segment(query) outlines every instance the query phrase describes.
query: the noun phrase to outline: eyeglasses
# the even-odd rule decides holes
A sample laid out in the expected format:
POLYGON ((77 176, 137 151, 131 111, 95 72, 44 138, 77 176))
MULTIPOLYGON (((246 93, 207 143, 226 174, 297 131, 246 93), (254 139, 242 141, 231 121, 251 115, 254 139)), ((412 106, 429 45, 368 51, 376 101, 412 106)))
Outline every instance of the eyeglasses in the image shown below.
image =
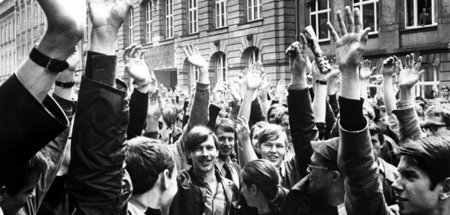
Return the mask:
POLYGON ((447 125, 445 124, 424 124, 426 125, 422 125, 421 127, 423 131, 427 131, 428 130, 432 132, 436 132, 440 129, 438 128, 447 127, 447 125))
POLYGON ((307 170, 308 174, 309 173, 314 169, 318 169, 327 170, 330 168, 322 166, 308 165, 307 170))

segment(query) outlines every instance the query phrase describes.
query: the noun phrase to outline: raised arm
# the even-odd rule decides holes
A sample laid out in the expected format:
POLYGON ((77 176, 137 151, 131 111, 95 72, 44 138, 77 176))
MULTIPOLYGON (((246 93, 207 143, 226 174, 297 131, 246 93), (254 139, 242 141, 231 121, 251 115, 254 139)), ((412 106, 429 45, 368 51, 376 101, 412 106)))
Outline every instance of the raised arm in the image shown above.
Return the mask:
POLYGON ((128 126, 129 112, 127 98, 127 89, 126 84, 116 79, 116 67, 115 44, 118 30, 126 17, 131 6, 130 2, 125 0, 90 0, 88 4, 92 24, 91 49, 87 56, 86 71, 80 86, 78 107, 74 125, 72 140, 72 158, 69 168, 68 180, 66 186, 76 208, 77 214, 126 214, 126 202, 131 193, 131 182, 124 169, 126 148, 126 134, 128 126))
POLYGON ((314 118, 307 81, 307 74, 311 71, 312 67, 311 63, 305 54, 304 49, 306 46, 306 40, 302 34, 300 36, 301 40, 293 43, 287 50, 286 52, 289 58, 289 62, 291 74, 291 83, 288 89, 288 95, 287 99, 288 103, 289 116, 291 135, 295 153, 295 157, 297 164, 297 169, 301 177, 303 177, 307 174, 306 171, 310 158, 312 154, 312 150, 310 142, 315 138, 317 131, 315 125, 314 118))
POLYGON ((381 185, 378 179, 378 169, 373 154, 367 122, 363 115, 362 110, 363 100, 360 99, 358 67, 362 60, 364 51, 368 38, 369 28, 362 30, 362 18, 359 9, 354 9, 353 15, 349 6, 345 8, 346 25, 339 10, 337 13, 337 19, 341 28, 342 36, 340 39, 330 22, 328 24, 331 34, 336 42, 336 52, 337 62, 342 72, 342 82, 341 97, 339 98, 341 119, 339 120, 340 126, 340 147, 338 151, 338 166, 345 178, 345 205, 347 214, 352 215, 362 214, 371 215, 388 214, 388 210, 385 204, 383 196, 379 189, 381 185))
MULTIPOLYGON (((32 156, 70 125, 64 113, 55 101, 48 94, 59 73, 68 67, 66 60, 75 50, 76 45, 83 35, 85 10, 83 2, 79 1, 43 0, 38 1, 46 16, 48 25, 45 33, 38 45, 32 53, 39 56, 26 59, 15 73, 4 83, 0 87, 0 109, 1 113, 0 120, 0 172, 6 175, 11 171, 17 170, 29 160, 32 156), (50 59, 54 60, 47 69, 45 68, 50 59)), ((2 174, 0 178, 1 187, 5 178, 2 174)))
MULTIPOLYGON (((393 86, 393 77, 394 71, 396 68, 396 64, 398 59, 395 57, 389 57, 383 61, 383 64, 380 72, 382 73, 383 77, 383 91, 385 105, 387 114, 390 115, 392 114, 392 111, 396 109, 396 103, 395 94, 393 86)), ((400 63, 400 68, 401 66, 401 61, 400 63)))
POLYGON ((366 99, 368 98, 368 87, 370 80, 370 76, 375 73, 376 69, 376 67, 371 68, 371 61, 367 60, 364 60, 359 68, 360 86, 360 92, 361 98, 366 99))
POLYGON ((392 111, 396 115, 399 122, 400 134, 400 139, 402 143, 408 139, 413 139, 420 138, 422 134, 418 117, 414 107, 414 103, 413 88, 415 84, 419 81, 420 77, 424 72, 421 68, 422 57, 419 57, 416 63, 415 59, 414 54, 406 55, 406 69, 400 69, 399 75, 400 93, 400 100, 397 105, 397 110, 392 111))
POLYGON ((251 104, 253 100, 255 93, 256 90, 260 87, 262 83, 261 74, 263 70, 262 64, 261 62, 257 62, 251 66, 247 73, 247 76, 245 80, 246 91, 241 105, 239 113, 239 117, 247 119, 250 119, 251 104))
POLYGON ((250 141, 250 130, 249 128, 247 119, 239 117, 238 117, 236 121, 236 132, 238 143, 238 155, 239 163, 241 168, 244 168, 247 163, 254 160, 258 159, 258 158, 250 141))

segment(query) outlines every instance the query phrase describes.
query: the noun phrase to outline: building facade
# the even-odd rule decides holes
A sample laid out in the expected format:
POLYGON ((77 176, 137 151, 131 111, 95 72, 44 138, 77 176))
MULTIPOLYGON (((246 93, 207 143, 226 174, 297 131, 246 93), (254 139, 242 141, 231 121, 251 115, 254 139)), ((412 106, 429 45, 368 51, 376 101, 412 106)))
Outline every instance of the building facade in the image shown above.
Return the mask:
MULTIPOLYGON (((249 65, 259 60, 263 61, 266 74, 272 80, 285 79, 288 75, 288 62, 285 56, 285 50, 295 39, 295 0, 284 1, 268 0, 132 0, 133 8, 129 16, 119 33, 118 44, 118 50, 122 50, 127 46, 133 43, 141 44, 146 51, 145 58, 147 64, 151 70, 155 71, 157 79, 167 87, 173 87, 177 85, 184 85, 189 86, 195 83, 199 72, 194 68, 190 67, 183 52, 183 47, 191 43, 198 47, 203 57, 209 61, 210 81, 213 85, 219 81, 236 81, 240 73, 249 65)), ((119 68, 124 66, 119 62, 119 68)))
POLYGON ((19 66, 27 57, 30 51, 39 40, 44 33, 46 28, 46 22, 45 15, 38 4, 37 0, 5 0, 0 3, 0 83, 6 80, 19 66))
POLYGON ((338 10, 343 10, 346 5, 359 8, 362 13, 364 27, 372 27, 364 56, 371 61, 374 66, 381 67, 383 59, 393 55, 403 57, 411 52, 418 56, 422 56, 423 60, 422 68, 426 71, 419 86, 416 90, 416 95, 425 96, 431 91, 433 86, 439 86, 450 85, 450 1, 442 0, 399 0, 395 1, 373 0, 297 0, 296 5, 296 14, 297 32, 301 32, 305 26, 312 25, 319 37, 321 46, 329 57, 333 57, 335 52, 333 42, 325 24, 330 21, 334 26, 338 26, 335 14, 338 10))

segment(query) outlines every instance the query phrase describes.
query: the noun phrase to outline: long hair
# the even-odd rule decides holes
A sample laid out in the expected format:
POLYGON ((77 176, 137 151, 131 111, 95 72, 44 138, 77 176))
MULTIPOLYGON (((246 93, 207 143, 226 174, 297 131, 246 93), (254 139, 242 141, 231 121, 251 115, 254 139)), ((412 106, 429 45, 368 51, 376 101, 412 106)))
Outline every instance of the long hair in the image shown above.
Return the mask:
POLYGON ((242 180, 248 187, 254 184, 257 188, 264 196, 270 203, 270 208, 276 212, 280 211, 282 205, 284 201, 285 193, 284 188, 280 186, 279 181, 280 179, 276 167, 268 161, 261 159, 248 162, 241 172, 242 180))

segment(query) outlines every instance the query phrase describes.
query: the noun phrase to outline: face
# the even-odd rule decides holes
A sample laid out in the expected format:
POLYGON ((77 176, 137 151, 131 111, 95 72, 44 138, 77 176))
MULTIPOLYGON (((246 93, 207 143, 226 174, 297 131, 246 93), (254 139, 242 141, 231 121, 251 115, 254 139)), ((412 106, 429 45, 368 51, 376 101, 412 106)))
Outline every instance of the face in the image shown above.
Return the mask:
POLYGON ((392 185, 396 193, 397 203, 400 209, 400 214, 404 215, 433 214, 432 211, 436 210, 439 199, 439 195, 440 185, 437 185, 432 191, 430 188, 431 181, 427 174, 422 169, 417 166, 415 161, 408 156, 401 156, 400 162, 398 168, 400 176, 393 185, 392 185))
POLYGON ((291 139, 290 127, 289 120, 289 115, 286 114, 285 113, 281 119, 281 125, 286 133, 286 135, 288 139, 289 142, 292 142, 291 139))
POLYGON ((169 143, 170 137, 170 135, 172 131, 172 129, 168 127, 164 120, 163 121, 162 115, 159 119, 158 124, 160 139, 165 143, 169 143))
POLYGON ((281 113, 282 109, 281 107, 277 107, 277 108, 272 109, 269 115, 268 120, 269 123, 275 123, 275 120, 276 116, 277 116, 281 113))
POLYGON ((176 166, 175 166, 171 174, 169 173, 167 173, 171 175, 167 178, 168 180, 166 185, 166 189, 162 194, 160 198, 161 200, 161 205, 165 206, 169 206, 171 203, 178 190, 177 182, 177 178, 178 172, 176 166))
POLYGON ((18 211, 24 206, 28 199, 29 199, 35 195, 35 187, 38 183, 39 177, 38 177, 34 179, 30 179, 34 182, 29 183, 23 188, 15 195, 9 195, 6 191, 6 193, 3 197, 2 202, 1 200, 0 205, 5 214, 17 214, 18 211))
POLYGON ((233 132, 225 132, 220 128, 216 130, 216 135, 219 141, 219 155, 224 158, 230 156, 230 155, 233 151, 235 142, 235 133, 233 132))
POLYGON ((261 130, 261 128, 257 127, 256 126, 253 130, 252 139, 252 143, 253 147, 258 154, 260 154, 260 147, 258 145, 258 140, 259 134, 261 130))
POLYGON ((218 151, 215 146, 213 137, 209 135, 209 138, 204 142, 198 145, 193 151, 189 153, 189 157, 192 161, 192 165, 195 173, 196 172, 202 174, 208 173, 209 172, 214 171, 214 166, 219 152, 218 151))
POLYGON ((278 139, 272 141, 268 141, 261 144, 260 149, 261 147, 261 155, 262 159, 268 160, 278 168, 279 168, 281 164, 284 159, 286 152, 286 137, 284 133, 280 134, 278 139))
POLYGON ((311 157, 310 164, 308 170, 310 177, 309 192, 310 190, 311 194, 317 197, 325 197, 327 193, 328 194, 331 183, 332 178, 329 171, 333 171, 327 169, 324 164, 315 152, 311 157))
POLYGON ((381 143, 379 139, 379 135, 377 134, 375 135, 371 135, 371 140, 373 148, 373 152, 376 160, 379 158, 381 151, 381 143))
POLYGON ((430 115, 432 116, 427 115, 426 117, 425 115, 425 120, 424 126, 422 126, 423 131, 428 135, 426 136, 439 135, 446 136, 450 135, 450 131, 447 127, 446 124, 443 119, 442 116, 438 116, 430 115))

